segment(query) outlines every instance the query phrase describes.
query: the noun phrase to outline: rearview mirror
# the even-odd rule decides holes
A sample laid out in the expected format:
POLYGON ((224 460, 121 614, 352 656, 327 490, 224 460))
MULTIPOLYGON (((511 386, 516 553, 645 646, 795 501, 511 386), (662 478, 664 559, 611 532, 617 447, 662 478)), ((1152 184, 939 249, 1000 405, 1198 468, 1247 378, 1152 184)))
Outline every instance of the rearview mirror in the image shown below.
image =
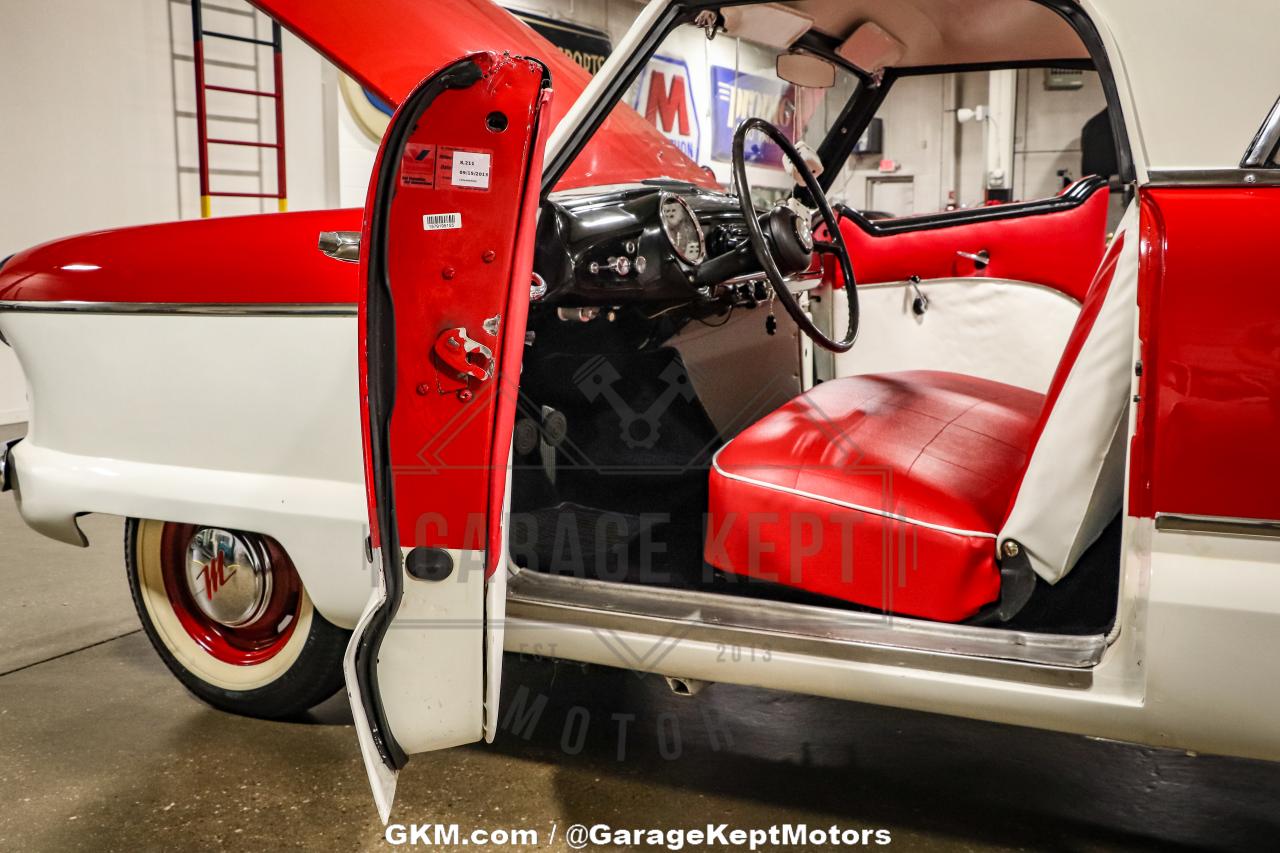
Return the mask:
POLYGON ((793 84, 810 88, 829 88, 835 85, 836 77, 836 68, 833 63, 820 57, 805 53, 785 53, 777 55, 776 72, 778 77, 793 84))

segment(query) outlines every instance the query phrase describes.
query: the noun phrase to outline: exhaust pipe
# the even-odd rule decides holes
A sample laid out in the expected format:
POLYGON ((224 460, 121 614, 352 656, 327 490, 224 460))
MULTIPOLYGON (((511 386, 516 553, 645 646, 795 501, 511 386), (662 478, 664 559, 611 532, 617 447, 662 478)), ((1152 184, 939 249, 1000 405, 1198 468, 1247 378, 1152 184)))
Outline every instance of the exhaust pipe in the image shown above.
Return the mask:
POLYGON ((665 679, 669 687, 674 694, 680 696, 695 696, 710 684, 710 682, 696 679, 681 677, 666 676, 665 679))

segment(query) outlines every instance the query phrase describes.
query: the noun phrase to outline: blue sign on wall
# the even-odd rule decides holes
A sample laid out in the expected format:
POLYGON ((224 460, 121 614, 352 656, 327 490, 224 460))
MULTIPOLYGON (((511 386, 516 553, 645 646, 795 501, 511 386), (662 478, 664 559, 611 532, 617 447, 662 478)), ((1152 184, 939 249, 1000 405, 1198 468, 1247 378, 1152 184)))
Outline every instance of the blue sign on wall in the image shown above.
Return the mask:
MULTIPOLYGON (((720 66, 712 66, 713 110, 712 158, 726 163, 732 159, 732 146, 734 134, 741 121, 753 116, 760 116, 770 121, 791 138, 795 118, 794 87, 778 79, 751 74, 720 66)), ((781 149, 758 134, 754 134, 747 139, 745 159, 755 165, 782 168, 783 162, 781 149)))

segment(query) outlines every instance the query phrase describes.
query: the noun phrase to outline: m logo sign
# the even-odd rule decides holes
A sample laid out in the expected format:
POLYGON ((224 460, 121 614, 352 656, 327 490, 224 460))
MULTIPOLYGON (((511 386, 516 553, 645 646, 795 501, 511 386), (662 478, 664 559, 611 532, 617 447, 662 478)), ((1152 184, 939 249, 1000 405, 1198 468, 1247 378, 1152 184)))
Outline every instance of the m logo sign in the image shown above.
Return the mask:
POLYGON ((690 158, 696 161, 699 155, 700 137, 700 122, 693 96, 694 90, 688 67, 684 61, 655 54, 641 76, 632 106, 690 158))

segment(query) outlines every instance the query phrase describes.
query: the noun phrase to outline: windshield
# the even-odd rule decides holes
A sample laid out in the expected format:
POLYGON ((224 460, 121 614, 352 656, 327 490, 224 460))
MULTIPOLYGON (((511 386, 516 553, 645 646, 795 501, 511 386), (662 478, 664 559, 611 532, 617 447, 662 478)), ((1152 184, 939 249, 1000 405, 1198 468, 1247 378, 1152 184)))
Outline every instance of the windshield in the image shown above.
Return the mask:
MULTIPOLYGON (((859 85, 858 77, 842 68, 836 68, 835 85, 829 88, 804 88, 780 79, 774 70, 779 50, 721 33, 709 41, 701 28, 686 24, 670 32, 592 140, 593 144, 577 157, 570 170, 577 174, 590 173, 594 185, 610 184, 608 157, 626 157, 627 135, 617 133, 639 117, 658 131, 667 142, 651 178, 672 178, 730 191, 732 143, 736 127, 747 117, 762 117, 779 127, 792 142, 806 142, 815 150, 859 85), (604 134, 618 137, 616 143, 600 138, 604 134)), ((795 183, 786 171, 780 149, 755 133, 747 139, 746 154, 754 202, 764 208, 791 190, 795 183)))

